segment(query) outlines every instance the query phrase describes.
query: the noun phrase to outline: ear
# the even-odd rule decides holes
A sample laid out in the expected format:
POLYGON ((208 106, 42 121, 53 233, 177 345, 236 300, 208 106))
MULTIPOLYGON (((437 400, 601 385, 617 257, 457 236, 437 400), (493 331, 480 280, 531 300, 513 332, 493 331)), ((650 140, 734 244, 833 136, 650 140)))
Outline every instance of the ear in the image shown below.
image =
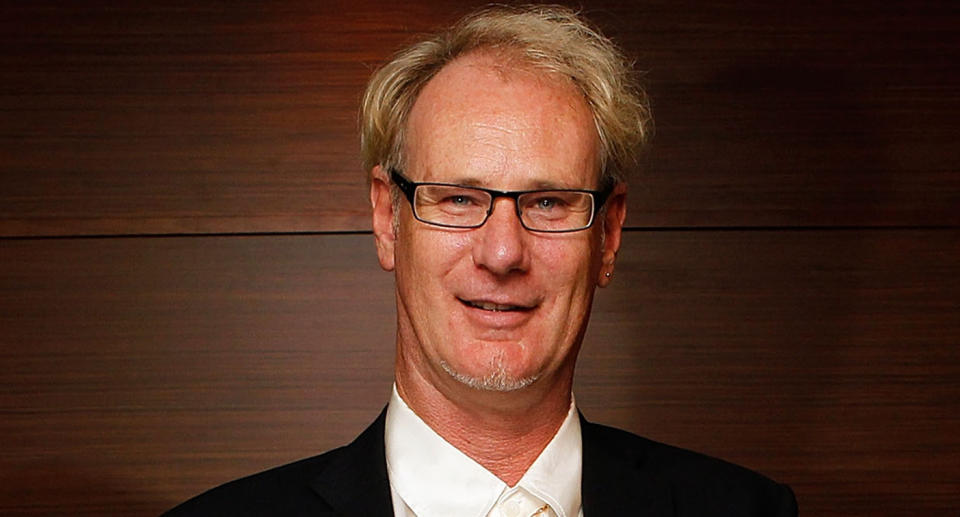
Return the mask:
POLYGON ((379 262, 382 268, 387 271, 393 271, 395 264, 395 258, 394 254, 396 237, 395 233, 393 208, 390 181, 382 166, 378 165, 371 170, 370 197, 372 208, 372 223, 379 262))
POLYGON ((607 201, 603 218, 600 222, 604 233, 603 248, 601 252, 601 265, 597 282, 598 287, 605 287, 610 284, 615 266, 616 255, 621 243, 622 229, 626 213, 626 195, 627 187, 625 183, 620 182, 615 187, 607 201))

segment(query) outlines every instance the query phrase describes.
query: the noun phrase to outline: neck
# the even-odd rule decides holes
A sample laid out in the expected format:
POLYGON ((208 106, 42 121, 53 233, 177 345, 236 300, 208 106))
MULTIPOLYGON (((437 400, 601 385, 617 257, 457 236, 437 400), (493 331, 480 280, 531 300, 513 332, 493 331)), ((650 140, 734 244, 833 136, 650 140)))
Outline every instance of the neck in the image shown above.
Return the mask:
POLYGON ((436 383, 428 382, 414 373, 398 368, 396 373, 397 391, 410 408, 429 426, 448 442, 509 485, 514 486, 533 463, 556 433, 569 411, 571 398, 572 370, 567 374, 558 372, 553 379, 542 379, 523 389, 507 392, 496 392, 480 390, 461 384, 451 378, 439 389, 436 383))

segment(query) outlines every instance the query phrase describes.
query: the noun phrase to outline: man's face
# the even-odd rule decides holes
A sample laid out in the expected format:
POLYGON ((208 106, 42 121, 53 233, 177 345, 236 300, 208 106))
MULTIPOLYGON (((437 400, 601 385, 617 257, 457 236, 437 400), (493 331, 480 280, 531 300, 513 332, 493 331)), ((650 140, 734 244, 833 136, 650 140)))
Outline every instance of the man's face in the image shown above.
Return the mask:
MULTIPOLYGON (((432 226, 415 220, 406 199, 397 206, 398 226, 393 234, 392 214, 375 200, 387 190, 385 171, 376 168, 372 196, 375 202, 374 224, 381 265, 396 272, 398 312, 398 382, 407 374, 435 384, 457 382, 488 390, 510 391, 563 372, 572 376, 574 362, 586 325, 595 286, 606 282, 618 244, 624 208, 622 190, 611 199, 610 213, 587 230, 557 234, 533 233, 520 226, 512 199, 498 198, 486 225, 473 229, 451 229, 432 226)), ((499 63, 489 56, 473 54, 461 58, 442 69, 423 89, 408 118, 405 175, 414 182, 437 182, 480 186, 500 190, 524 190, 550 188, 598 189, 598 139, 589 107, 571 84, 499 63)))

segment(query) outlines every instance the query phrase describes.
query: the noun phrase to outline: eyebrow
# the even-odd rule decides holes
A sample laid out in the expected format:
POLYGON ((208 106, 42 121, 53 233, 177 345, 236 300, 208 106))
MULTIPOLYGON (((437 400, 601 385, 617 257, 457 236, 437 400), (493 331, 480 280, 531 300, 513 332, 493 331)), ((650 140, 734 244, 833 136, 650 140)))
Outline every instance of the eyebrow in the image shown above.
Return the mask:
MULTIPOLYGON (((576 186, 566 186, 543 180, 538 180, 531 185, 525 188, 517 189, 518 191, 537 190, 554 190, 585 189, 590 190, 590 187, 576 186)), ((500 191, 504 189, 494 187, 486 185, 479 179, 475 177, 467 177, 459 180, 444 181, 441 183, 447 183, 457 185, 483 188, 487 188, 500 191)))
POLYGON ((463 179, 450 182, 453 184, 465 186, 478 187, 485 187, 480 179, 473 177, 468 177, 463 179))

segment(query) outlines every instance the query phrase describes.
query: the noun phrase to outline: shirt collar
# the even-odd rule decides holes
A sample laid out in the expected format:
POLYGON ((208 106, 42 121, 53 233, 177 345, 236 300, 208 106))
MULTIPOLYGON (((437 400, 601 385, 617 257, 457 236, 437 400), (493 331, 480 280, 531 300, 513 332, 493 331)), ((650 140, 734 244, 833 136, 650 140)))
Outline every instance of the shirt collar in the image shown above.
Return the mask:
MULTIPOLYGON (((446 441, 416 415, 399 396, 394 386, 386 417, 385 446, 388 473, 392 489, 418 517, 427 517, 457 515, 484 517, 495 504, 514 490, 479 464, 446 441)), ((559 517, 578 517, 581 504, 580 489, 582 466, 582 447, 579 417, 572 399, 571 406, 563 423, 553 438, 517 484, 543 500, 552 507, 559 517)))

